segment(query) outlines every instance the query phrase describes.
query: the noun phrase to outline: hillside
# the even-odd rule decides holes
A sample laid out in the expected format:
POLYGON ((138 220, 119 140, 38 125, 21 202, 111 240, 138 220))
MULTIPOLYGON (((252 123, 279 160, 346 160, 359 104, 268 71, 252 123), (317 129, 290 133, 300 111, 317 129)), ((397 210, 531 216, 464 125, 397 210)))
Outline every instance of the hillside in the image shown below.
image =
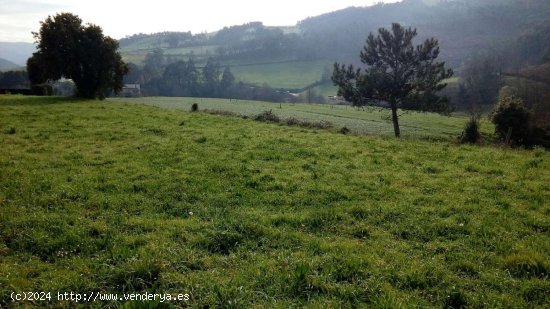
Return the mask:
MULTIPOLYGON (((514 42, 527 32, 532 32, 538 27, 546 25, 550 22, 550 2, 542 0, 519 1, 507 0, 477 1, 466 0, 460 1, 438 1, 407 0, 397 3, 376 5, 371 7, 351 8, 307 19, 298 24, 305 36, 315 37, 320 48, 316 49, 319 53, 337 58, 350 57, 349 61, 357 61, 358 52, 362 47, 367 34, 381 27, 387 27, 393 22, 398 22, 418 29, 418 41, 428 37, 436 37, 440 43, 442 59, 446 60, 450 66, 456 69, 469 57, 486 49, 492 49, 493 53, 501 53, 502 46, 514 42)), ((538 29, 538 33, 548 33, 543 29, 538 29)))
POLYGON ((33 44, 29 43, 17 42, 0 42, 0 57, 11 62, 16 63, 17 67, 26 66, 27 59, 31 56, 34 51, 35 53, 35 48, 33 44))
MULTIPOLYGON (((143 66, 145 58, 156 50, 162 50, 167 63, 193 58, 198 66, 204 66, 208 58, 212 57, 219 61, 223 67, 230 66, 238 81, 257 86, 268 85, 272 87, 290 90, 305 89, 321 79, 323 74, 331 69, 335 61, 358 64, 358 55, 369 32, 376 32, 378 28, 390 26, 392 22, 398 22, 418 29, 418 40, 433 36, 439 39, 442 59, 459 74, 466 61, 475 54, 486 53, 497 59, 503 70, 516 70, 526 66, 538 65, 550 59, 549 33, 550 15, 550 3, 544 0, 530 0, 526 1, 498 0, 484 1, 462 0, 436 1, 407 0, 397 3, 376 5, 368 7, 353 7, 305 19, 290 27, 268 27, 259 22, 229 26, 212 33, 166 32, 151 34, 135 34, 120 40, 120 50, 125 61, 143 66)), ((34 50, 34 45, 27 43, 0 43, 0 57, 22 66, 34 50)), ((327 84, 315 90, 325 95, 335 94, 336 90, 327 84)))
POLYGON ((365 136, 347 136, 327 131, 260 123, 249 119, 167 110, 148 106, 57 98, 0 96, 0 296, 1 307, 117 307, 125 305, 122 293, 155 293, 188 294, 188 299, 169 303, 177 307, 418 307, 544 307, 548 302, 550 263, 549 210, 550 190, 550 155, 546 152, 503 149, 494 147, 459 146, 452 143, 365 136), (89 294, 118 293, 120 301, 58 302, 56 291, 89 294), (34 291, 52 292, 50 301, 11 301, 13 292, 34 291))
POLYGON ((5 59, 1 58, 0 59, 0 71, 3 71, 13 69, 20 67, 21 66, 17 64, 5 59))
POLYGON ((546 56, 550 57, 550 48, 544 35, 548 33, 547 26, 550 22, 550 4, 543 0, 517 1, 508 0, 490 1, 433 1, 408 0, 392 4, 380 4, 369 7, 353 7, 300 21, 294 28, 265 27, 258 22, 224 28, 217 32, 206 34, 177 33, 169 32, 149 35, 141 34, 121 40, 121 50, 125 60, 141 64, 147 54, 157 49, 162 49, 168 62, 192 57, 199 65, 204 63, 208 57, 215 57, 224 66, 230 66, 236 74, 237 80, 258 85, 267 84, 276 88, 299 89, 320 80, 322 73, 336 61, 356 64, 359 60, 358 55, 369 32, 375 32, 378 28, 390 26, 392 22, 398 22, 418 29, 419 40, 432 36, 439 39, 442 59, 459 72, 465 61, 474 54, 486 51, 501 59, 502 65, 519 66, 540 64, 546 56), (301 67, 299 72, 292 71, 292 67, 301 67))

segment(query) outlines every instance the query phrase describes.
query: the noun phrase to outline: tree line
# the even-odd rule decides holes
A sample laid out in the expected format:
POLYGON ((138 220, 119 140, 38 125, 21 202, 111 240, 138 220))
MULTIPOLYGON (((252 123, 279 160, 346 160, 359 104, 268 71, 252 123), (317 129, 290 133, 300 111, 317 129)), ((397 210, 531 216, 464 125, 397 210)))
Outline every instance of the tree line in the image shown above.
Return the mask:
POLYGON ((228 66, 222 67, 219 61, 212 57, 208 58, 203 66, 199 66, 191 56, 187 61, 179 60, 172 62, 165 56, 162 50, 158 49, 146 56, 142 67, 132 63, 128 63, 129 71, 124 78, 125 84, 140 84, 142 93, 144 96, 199 97, 245 99, 278 102, 288 101, 291 97, 289 93, 271 88, 267 85, 261 86, 251 85, 236 81, 235 77, 228 66))
POLYGON ((30 88, 30 82, 26 71, 9 71, 5 72, 0 72, 0 89, 9 89, 30 88))

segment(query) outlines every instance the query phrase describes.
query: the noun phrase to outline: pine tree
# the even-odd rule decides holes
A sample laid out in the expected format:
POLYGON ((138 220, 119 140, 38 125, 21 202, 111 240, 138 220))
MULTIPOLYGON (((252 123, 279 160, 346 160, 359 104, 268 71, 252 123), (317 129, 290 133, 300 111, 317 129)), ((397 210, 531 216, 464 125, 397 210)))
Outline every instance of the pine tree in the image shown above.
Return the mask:
POLYGON ((395 136, 400 137, 398 114, 399 108, 441 112, 448 110, 448 100, 444 97, 437 96, 437 92, 443 89, 447 85, 440 82, 452 76, 452 70, 444 68, 444 62, 434 62, 439 54, 438 41, 433 38, 427 39, 424 43, 413 47, 412 40, 417 34, 416 29, 406 28, 397 23, 393 23, 391 31, 380 27, 376 37, 371 32, 359 57, 366 68, 362 69, 355 69, 352 65, 346 66, 335 63, 332 79, 335 85, 339 87, 338 94, 355 105, 377 105, 388 104, 391 109, 395 136))

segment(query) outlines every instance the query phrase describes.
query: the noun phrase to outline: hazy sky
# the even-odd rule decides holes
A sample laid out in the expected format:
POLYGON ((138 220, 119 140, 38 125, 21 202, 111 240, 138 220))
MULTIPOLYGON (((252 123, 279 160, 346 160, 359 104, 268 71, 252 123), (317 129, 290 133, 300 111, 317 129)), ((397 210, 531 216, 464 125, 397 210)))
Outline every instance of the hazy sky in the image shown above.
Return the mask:
POLYGON ((190 31, 194 33, 219 30, 225 26, 237 25, 252 21, 261 21, 266 25, 294 25, 298 21, 308 17, 317 15, 351 6, 365 6, 380 2, 397 2, 397 0, 270 0, 263 1, 257 0, 204 0, 182 1, 154 0, 145 1, 135 0, 75 0, 0 0, 0 41, 9 42, 34 42, 31 31, 37 31, 40 27, 39 22, 43 20, 48 16, 60 12, 69 12, 79 15, 85 23, 93 23, 102 27, 107 35, 117 39, 136 33, 151 33, 163 31, 190 31))

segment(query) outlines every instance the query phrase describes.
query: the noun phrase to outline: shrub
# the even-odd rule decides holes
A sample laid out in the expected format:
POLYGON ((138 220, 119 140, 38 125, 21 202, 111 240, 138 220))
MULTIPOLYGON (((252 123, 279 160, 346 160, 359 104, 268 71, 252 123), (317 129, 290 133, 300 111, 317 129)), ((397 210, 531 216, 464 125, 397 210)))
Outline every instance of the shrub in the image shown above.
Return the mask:
POLYGON ((198 111, 198 105, 197 103, 193 103, 191 107, 191 112, 195 112, 198 111))
POLYGON ((308 128, 327 129, 328 129, 334 126, 331 122, 322 120, 323 121, 316 121, 300 120, 296 118, 292 117, 285 119, 286 124, 290 126, 296 125, 297 126, 308 128))
POLYGON ((470 118, 466 124, 463 134, 461 137, 461 143, 468 143, 473 144, 477 143, 480 138, 480 134, 479 129, 480 126, 477 117, 474 116, 470 117, 470 118))
POLYGON ((513 96, 502 96, 500 99, 492 115, 492 121, 495 125, 495 133, 499 139, 516 145, 524 145, 526 140, 529 135, 531 113, 520 98, 513 96))
POLYGON ((333 125, 331 122, 323 120, 320 121, 312 122, 310 122, 308 127, 320 129, 328 129, 333 127, 333 125))
POLYGON ((233 112, 229 111, 214 109, 204 109, 203 112, 214 115, 229 116, 239 116, 238 114, 233 112))
POLYGON ((550 128, 547 128, 534 127, 530 128, 529 133, 525 140, 525 145, 528 146, 541 146, 547 149, 550 149, 550 128))
POLYGON ((295 125, 300 125, 301 123, 301 121, 299 119, 292 117, 286 119, 286 124, 290 126, 295 125))
POLYGON ((259 121, 265 121, 276 122, 280 122, 280 118, 270 110, 271 111, 265 111, 259 114, 254 117, 254 120, 259 121))
POLYGON ((345 135, 350 133, 351 131, 350 129, 344 126, 345 127, 343 127, 339 130, 339 134, 340 133, 345 135))

